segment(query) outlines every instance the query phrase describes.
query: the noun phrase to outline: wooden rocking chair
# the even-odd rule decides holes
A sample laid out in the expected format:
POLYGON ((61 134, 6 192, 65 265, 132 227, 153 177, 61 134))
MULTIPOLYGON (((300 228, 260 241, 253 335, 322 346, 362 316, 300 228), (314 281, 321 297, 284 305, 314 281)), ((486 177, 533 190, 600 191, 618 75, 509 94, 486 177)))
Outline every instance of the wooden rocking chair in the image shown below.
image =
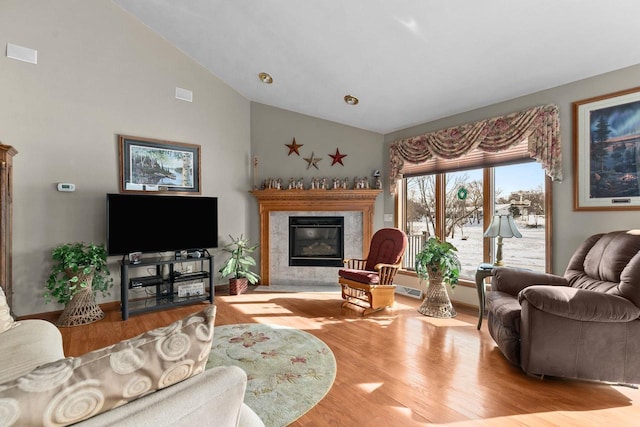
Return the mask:
POLYGON ((377 231, 372 238, 367 259, 344 259, 345 268, 339 270, 339 282, 342 288, 343 307, 353 305, 364 308, 363 315, 393 306, 395 300, 394 296, 396 286, 392 284, 396 273, 401 266, 402 260, 407 244, 407 236, 402 230, 395 228, 384 228, 377 231))

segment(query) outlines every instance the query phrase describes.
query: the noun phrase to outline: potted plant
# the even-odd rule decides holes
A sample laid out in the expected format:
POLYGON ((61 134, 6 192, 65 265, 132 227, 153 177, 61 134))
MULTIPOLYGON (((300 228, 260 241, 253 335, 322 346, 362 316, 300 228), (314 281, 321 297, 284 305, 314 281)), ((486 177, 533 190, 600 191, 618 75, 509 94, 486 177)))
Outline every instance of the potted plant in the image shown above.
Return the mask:
POLYGON ((424 301, 418 309, 420 313, 428 316, 446 318, 455 317, 456 312, 450 301, 445 285, 448 284, 454 289, 459 277, 461 266, 457 254, 457 248, 449 242, 443 241, 436 237, 431 237, 425 242, 421 251, 416 256, 415 267, 416 273, 421 281, 427 279, 429 283, 424 301))
POLYGON ((98 245, 91 243, 76 242, 63 244, 58 246, 52 250, 52 259, 54 260, 49 277, 46 284, 46 290, 44 294, 45 302, 48 303, 54 300, 66 306, 58 322, 58 326, 72 326, 89 323, 103 318, 104 314, 100 308, 95 302, 95 294, 98 290, 105 296, 109 294, 108 290, 114 284, 107 266, 107 252, 102 244, 98 245))
POLYGON ((251 255, 259 245, 251 245, 248 240, 242 236, 235 238, 229 236, 231 241, 221 249, 231 255, 227 259, 219 270, 222 278, 229 276, 230 295, 238 295, 245 291, 248 283, 254 284, 258 282, 261 277, 249 269, 256 265, 256 261, 251 255))
POLYGON ((416 256, 415 269, 418 276, 422 281, 431 277, 437 278, 438 274, 441 278, 440 280, 450 285, 453 289, 458 281, 460 270, 460 262, 457 255, 457 248, 449 242, 443 242, 437 237, 430 237, 424 244, 422 249, 416 256))

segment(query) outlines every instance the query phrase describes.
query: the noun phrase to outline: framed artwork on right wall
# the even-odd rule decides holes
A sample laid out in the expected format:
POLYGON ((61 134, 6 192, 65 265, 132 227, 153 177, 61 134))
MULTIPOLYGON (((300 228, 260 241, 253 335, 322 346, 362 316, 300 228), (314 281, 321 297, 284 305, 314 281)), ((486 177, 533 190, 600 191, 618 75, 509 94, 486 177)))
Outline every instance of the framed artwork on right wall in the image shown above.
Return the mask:
POLYGON ((573 108, 574 160, 573 164, 574 178, 574 210, 640 210, 640 87, 573 102, 573 108))

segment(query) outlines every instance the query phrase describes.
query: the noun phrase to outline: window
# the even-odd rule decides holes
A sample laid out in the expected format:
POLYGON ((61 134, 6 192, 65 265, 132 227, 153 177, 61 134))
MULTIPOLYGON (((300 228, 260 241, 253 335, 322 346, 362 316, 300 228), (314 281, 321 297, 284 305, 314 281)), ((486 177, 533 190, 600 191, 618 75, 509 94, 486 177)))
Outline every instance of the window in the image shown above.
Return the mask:
POLYGON ((472 278, 477 266, 477 259, 489 263, 493 258, 493 238, 484 238, 483 234, 495 212, 504 209, 516 217, 521 228, 531 234, 531 238, 509 239, 503 246, 503 260, 517 262, 522 266, 551 271, 551 180, 560 181, 562 177, 562 159, 559 123, 558 106, 550 103, 502 116, 460 125, 394 141, 390 144, 389 155, 391 193, 397 196, 397 210, 399 221, 410 235, 409 248, 405 255, 405 268, 412 268, 415 253, 421 249, 420 241, 432 234, 459 244, 463 268, 463 277, 472 278), (416 223, 424 222, 419 234, 415 234, 416 223), (513 250, 509 258, 509 245, 517 245, 513 250), (521 178, 532 180, 524 185, 521 178), (541 228, 545 238, 539 237, 541 228), (481 237, 474 238, 472 232, 481 237))
POLYGON ((550 213, 547 206, 549 198, 546 192, 551 186, 547 185, 544 171, 538 163, 530 162, 462 170, 453 170, 427 174, 417 174, 403 179, 398 194, 398 209, 405 231, 409 238, 409 247, 404 259, 404 269, 414 270, 415 255, 420 249, 425 239, 434 235, 450 242, 457 248, 462 267, 461 278, 473 281, 478 264, 482 262, 490 262, 494 259, 495 239, 484 238, 483 234, 493 213, 511 213, 523 238, 503 239, 503 258, 507 266, 527 268, 539 271, 548 271, 550 233, 546 226, 550 213), (485 212, 492 213, 486 217, 485 212))
POLYGON ((506 265, 532 269, 538 271, 546 271, 546 246, 547 216, 544 172, 537 162, 498 167, 494 169, 496 196, 495 211, 507 210, 512 214, 522 238, 518 239, 512 238, 503 240, 504 258, 506 265))
POLYGON ((446 189, 445 200, 445 214, 444 239, 452 243, 458 250, 458 256, 462 266, 461 273, 462 278, 473 278, 478 265, 483 261, 483 214, 484 210, 483 195, 483 169, 475 169, 468 171, 451 172, 444 175, 446 189))

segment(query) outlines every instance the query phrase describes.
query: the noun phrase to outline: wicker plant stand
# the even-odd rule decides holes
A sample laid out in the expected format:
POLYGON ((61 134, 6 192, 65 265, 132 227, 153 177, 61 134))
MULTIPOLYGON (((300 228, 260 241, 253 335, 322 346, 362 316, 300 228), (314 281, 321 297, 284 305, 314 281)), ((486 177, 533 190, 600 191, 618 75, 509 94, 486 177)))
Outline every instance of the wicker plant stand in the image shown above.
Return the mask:
MULTIPOLYGON (((70 302, 66 306, 60 317, 55 324, 60 327, 69 327, 87 324, 103 319, 105 315, 101 308, 97 304, 94 297, 91 284, 74 295, 70 302)), ((85 276, 78 274, 79 281, 86 281, 90 284, 93 279, 92 274, 85 276)))
POLYGON ((418 312, 427 316, 439 318, 452 318, 457 315, 456 311, 451 302, 446 289, 446 285, 442 278, 442 273, 433 273, 429 272, 429 284, 427 288, 426 297, 418 309, 418 312))

